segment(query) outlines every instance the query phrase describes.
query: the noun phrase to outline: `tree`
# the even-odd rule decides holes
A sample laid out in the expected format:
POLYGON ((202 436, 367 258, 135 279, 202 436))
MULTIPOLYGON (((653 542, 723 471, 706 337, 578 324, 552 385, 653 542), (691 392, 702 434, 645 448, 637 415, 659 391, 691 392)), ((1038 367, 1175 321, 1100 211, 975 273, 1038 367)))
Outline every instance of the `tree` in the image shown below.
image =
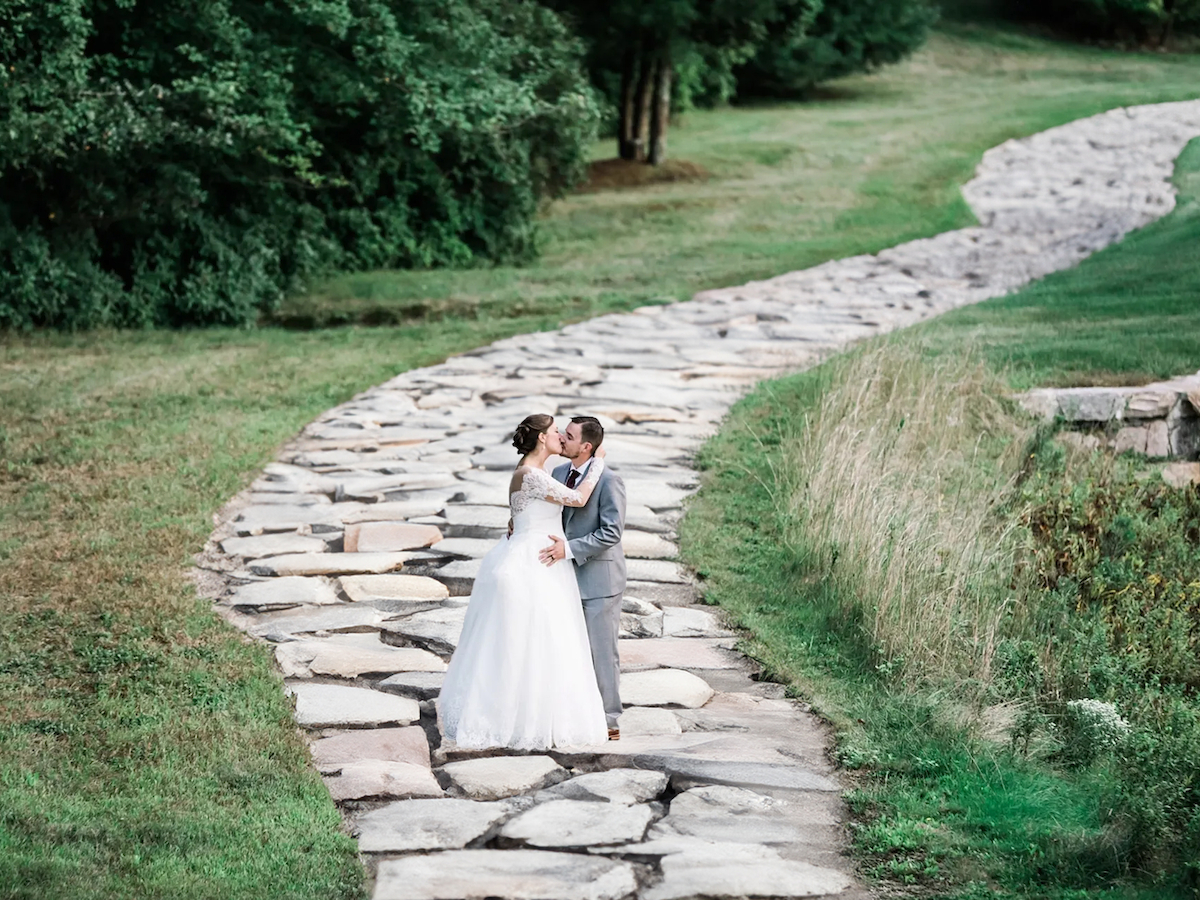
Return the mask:
POLYGON ((732 71, 737 64, 751 57, 772 28, 786 22, 801 23, 811 16, 816 0, 620 0, 602 5, 581 0, 546 0, 547 4, 564 15, 586 42, 588 65, 595 84, 608 95, 617 111, 618 154, 621 158, 657 164, 666 158, 668 121, 672 103, 672 92, 682 65, 695 81, 703 80, 732 89, 732 71))
POLYGON ((758 46, 754 55, 735 69, 739 97, 796 97, 820 82, 899 61, 923 44, 937 13, 925 0, 822 0, 821 8, 811 20, 797 19, 776 30, 758 46))
POLYGON ((535 249, 534 219, 540 198, 561 192, 580 176, 598 115, 582 66, 582 47, 553 13, 530 0, 334 0, 273 4, 247 0, 0 0, 0 284, 0 327, 70 327, 246 323, 315 273, 333 269, 454 265, 527 258, 535 249))

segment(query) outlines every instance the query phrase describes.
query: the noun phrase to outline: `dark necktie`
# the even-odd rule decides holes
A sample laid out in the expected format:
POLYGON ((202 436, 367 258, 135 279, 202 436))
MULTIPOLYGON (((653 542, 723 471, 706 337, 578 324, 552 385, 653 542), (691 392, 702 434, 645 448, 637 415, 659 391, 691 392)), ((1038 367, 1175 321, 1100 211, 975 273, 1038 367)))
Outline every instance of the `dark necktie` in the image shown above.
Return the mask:
POLYGON ((567 489, 574 489, 578 481, 580 474, 578 471, 572 468, 567 477, 566 482, 567 489))

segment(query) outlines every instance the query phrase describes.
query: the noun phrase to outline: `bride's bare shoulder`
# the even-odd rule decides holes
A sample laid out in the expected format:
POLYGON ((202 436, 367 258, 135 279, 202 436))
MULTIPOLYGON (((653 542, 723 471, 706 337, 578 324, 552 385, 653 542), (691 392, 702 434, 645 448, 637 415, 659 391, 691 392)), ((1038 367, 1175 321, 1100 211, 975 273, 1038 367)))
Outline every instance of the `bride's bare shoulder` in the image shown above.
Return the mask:
POLYGON ((537 473, 545 471, 531 465, 519 465, 514 470, 512 478, 510 482, 510 493, 514 493, 520 490, 524 484, 527 478, 537 479, 537 473))

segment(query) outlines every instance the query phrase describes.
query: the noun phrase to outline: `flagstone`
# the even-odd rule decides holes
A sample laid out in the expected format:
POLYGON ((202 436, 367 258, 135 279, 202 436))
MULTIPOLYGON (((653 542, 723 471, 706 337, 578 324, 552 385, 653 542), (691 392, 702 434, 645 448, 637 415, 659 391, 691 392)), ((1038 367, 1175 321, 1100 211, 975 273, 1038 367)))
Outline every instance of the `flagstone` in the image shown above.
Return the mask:
POLYGON ((416 500, 406 500, 388 501, 372 504, 355 504, 356 508, 339 517, 347 526, 369 522, 394 521, 435 514, 441 511, 445 505, 444 501, 420 499, 416 500))
POLYGON ((367 675, 392 674, 403 672, 443 672, 446 664, 438 657, 425 650, 411 647, 393 647, 381 642, 377 633, 364 634, 347 634, 283 643, 276 646, 275 651, 277 660, 286 677, 309 677, 319 675, 352 679, 367 675))
POLYGON ((703 638, 727 636, 732 634, 716 614, 693 607, 669 607, 664 610, 663 638, 703 638))
POLYGON ((457 646, 467 612, 465 607, 444 607, 414 614, 383 623, 381 627, 383 642, 399 645, 415 644, 435 652, 452 653, 457 646))
POLYGON ((450 850, 435 854, 406 857, 380 862, 373 900, 461 900, 465 898, 503 898, 507 900, 620 900, 632 894, 637 886, 633 868, 627 863, 578 854, 538 850, 450 850))
POLYGON ((669 638, 658 639, 625 639, 618 642, 622 671, 664 668, 695 669, 739 669, 745 667, 745 659, 742 655, 724 647, 729 640, 669 638))
POLYGON ((261 611, 307 605, 333 604, 339 602, 336 593, 331 585, 322 578, 292 576, 257 582, 253 582, 236 587, 231 595, 220 602, 235 607, 251 607, 261 611))
POLYGON ((332 526, 341 524, 331 511, 331 505, 311 504, 306 505, 290 504, 264 504, 244 507, 239 513, 237 519, 232 523, 239 536, 259 535, 267 533, 290 532, 317 524, 332 526))
POLYGON ((451 537, 439 541, 435 548, 438 552, 450 555, 459 556, 473 559, 482 558, 496 546, 499 541, 495 538, 479 538, 451 537))
POLYGON ((310 750, 313 761, 319 766, 326 766, 370 760, 400 762, 430 769, 430 752, 428 740, 423 729, 419 725, 393 728, 358 729, 319 739, 312 743, 310 750))
POLYGON ((300 553, 259 559, 250 564, 249 568, 254 574, 269 576, 305 575, 346 575, 390 572, 401 568, 410 555, 405 553, 300 553))
POLYGON ((666 709, 649 707, 628 707, 622 712, 618 723, 623 740, 637 736, 654 735, 675 735, 683 733, 679 718, 672 712, 666 709))
POLYGON ((340 588, 352 602, 371 603, 378 600, 405 600, 437 603, 450 596, 444 584, 432 578, 424 576, 404 574, 344 575, 338 581, 340 588))
POLYGON ((674 559, 678 554, 678 547, 673 543, 657 535, 641 531, 632 530, 627 528, 623 533, 621 543, 625 556, 629 558, 658 559, 674 559))
POLYGON ((378 684, 378 689, 386 692, 409 697, 419 700, 426 700, 436 698, 440 693, 445 674, 438 672, 402 672, 388 677, 378 684))
POLYGON ((756 858, 756 854, 734 855, 718 852, 687 852, 665 856, 661 862, 663 877, 660 882, 643 893, 644 900, 690 900, 695 897, 722 898, 770 897, 775 899, 835 896, 853 885, 850 875, 831 868, 780 858, 756 858))
POLYGON ((375 635, 385 616, 382 612, 372 607, 339 604, 330 606, 302 607, 259 616, 257 621, 247 629, 250 633, 274 641, 289 641, 292 635, 319 632, 369 632, 375 635))
POLYGON ((509 801, 483 802, 450 798, 437 799, 418 799, 395 802, 363 814, 355 821, 360 851, 368 853, 394 853, 461 849, 481 838, 512 813, 513 807, 509 801))
POLYGON ((442 540, 442 533, 438 528, 432 525, 380 521, 346 525, 343 550, 348 553, 361 552, 387 552, 413 550, 430 547, 442 540))
POLYGON ((302 726, 314 728, 394 725, 407 725, 419 720, 420 712, 417 701, 364 688, 321 684, 298 683, 288 686, 296 701, 296 720, 302 726))
POLYGON ((644 672, 622 673, 620 680, 620 694, 624 706, 678 706, 688 708, 702 707, 714 694, 713 689, 702 679, 688 672, 676 669, 658 669, 644 672))
POLYGON ((568 772, 548 756, 533 755, 514 757, 487 757, 448 763, 441 769, 449 779, 452 793, 474 800, 495 800, 540 789, 567 777, 568 772))
POLYGON ((420 765, 376 759, 366 759, 361 761, 317 766, 324 776, 324 782, 333 800, 337 801, 375 799, 398 799, 442 797, 444 793, 430 769, 420 765))
MULTIPOLYGON (((538 798, 556 797, 579 801, 599 801, 627 805, 643 803, 658 798, 666 789, 669 779, 664 773, 637 769, 617 768, 604 771, 584 774, 552 786, 539 793, 538 798)), ((662 710, 653 710, 652 712, 670 714, 662 710)), ((606 840, 595 843, 608 843, 606 840)))
POLYGON ((326 542, 320 538, 288 533, 276 533, 253 536, 228 538, 221 542, 221 550, 230 555, 251 559, 282 554, 326 552, 327 547, 326 542))
POLYGON ((627 563, 627 575, 630 580, 684 584, 690 583, 690 579, 681 566, 676 563, 662 560, 638 559, 629 559, 627 563))
POLYGON ((569 799, 554 799, 540 804, 508 821, 501 830, 501 837, 528 846, 544 848, 563 848, 630 843, 640 841, 654 817, 653 809, 644 804, 628 805, 569 799))

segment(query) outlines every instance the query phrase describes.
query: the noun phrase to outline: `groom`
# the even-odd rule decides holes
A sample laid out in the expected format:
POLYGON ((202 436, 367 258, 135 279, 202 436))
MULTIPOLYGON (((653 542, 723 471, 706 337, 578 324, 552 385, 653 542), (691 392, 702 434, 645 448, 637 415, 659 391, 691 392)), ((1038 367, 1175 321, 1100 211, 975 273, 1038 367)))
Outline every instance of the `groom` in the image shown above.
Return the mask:
MULTIPOLYGON (((579 508, 563 507, 563 528, 567 540, 551 535, 552 544, 541 551, 540 560, 549 566, 565 558, 574 562, 598 685, 605 710, 610 740, 619 740, 618 721, 622 708, 619 692, 618 638, 623 594, 626 583, 626 565, 621 543, 626 511, 626 495, 623 480, 607 466, 586 505, 579 508)), ((562 455, 571 461, 554 469, 551 476, 573 489, 586 477, 593 455, 603 442, 604 432, 599 420, 589 416, 573 417, 564 434, 562 455)))

